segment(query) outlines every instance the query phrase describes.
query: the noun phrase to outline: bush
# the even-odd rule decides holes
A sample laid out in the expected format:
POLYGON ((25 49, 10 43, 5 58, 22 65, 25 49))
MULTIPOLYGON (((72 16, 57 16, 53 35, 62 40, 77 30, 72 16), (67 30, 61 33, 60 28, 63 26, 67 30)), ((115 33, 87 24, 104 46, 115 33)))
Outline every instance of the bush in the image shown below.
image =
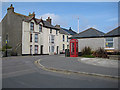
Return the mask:
POLYGON ((17 56, 17 54, 16 50, 15 50, 11 52, 11 56, 17 56))
POLYGON ((82 55, 91 55, 91 48, 89 47, 84 47, 86 48, 82 49, 82 55))
POLYGON ((91 58, 95 58, 95 56, 89 55, 84 55, 81 57, 91 58))
MULTIPOLYGON (((2 51, 6 51, 6 45, 2 47, 2 51)), ((11 49, 12 47, 8 45, 7 44, 7 49, 11 49)))
POLYGON ((105 48, 100 48, 96 50, 93 54, 93 56, 98 57, 104 58, 108 58, 107 52, 103 49, 105 48))

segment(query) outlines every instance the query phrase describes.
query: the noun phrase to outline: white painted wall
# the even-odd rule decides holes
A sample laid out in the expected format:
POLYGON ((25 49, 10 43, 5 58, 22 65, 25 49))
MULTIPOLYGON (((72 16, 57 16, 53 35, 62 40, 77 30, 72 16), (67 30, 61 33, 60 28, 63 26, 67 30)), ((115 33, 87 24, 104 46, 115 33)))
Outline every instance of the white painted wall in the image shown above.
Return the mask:
POLYGON ((61 52, 65 52, 65 49, 67 49, 67 45, 69 45, 69 38, 67 43, 67 35, 68 37, 68 38, 72 36, 72 35, 60 34, 59 36, 60 38, 59 47, 60 45, 60 52, 61 52), (64 51, 63 50, 63 43, 65 45, 65 47, 64 51), (63 42, 63 35, 64 35, 65 39, 65 41, 63 42))
POLYGON ((30 29, 30 23, 23 21, 22 34, 22 54, 30 54, 30 46, 31 44, 33 49, 32 50, 32 54, 35 54, 35 45, 38 45, 38 54, 40 54, 40 41, 41 43, 40 39, 39 26, 38 24, 37 26, 34 20, 31 20, 31 22, 34 22, 34 30, 32 34, 33 34, 32 37, 32 42, 30 42, 30 32, 31 34, 30 29), (35 43, 35 33, 38 33, 38 43, 35 43))
MULTIPOLYGON (((42 27, 42 32, 39 32, 39 25, 38 23, 37 26, 34 20, 30 21, 33 22, 34 22, 34 30, 33 35, 32 39, 33 37, 33 42, 30 42, 30 22, 29 23, 24 21, 23 21, 22 36, 22 54, 30 54, 30 45, 32 45, 33 47, 32 53, 34 54, 35 47, 34 46, 37 45, 38 45, 39 50, 38 48, 38 54, 41 54, 40 50, 41 52, 41 45, 43 45, 43 54, 51 54, 51 52, 49 52, 49 46, 53 45, 54 47, 54 53, 52 54, 57 53, 57 46, 59 46, 59 40, 60 42, 59 37, 59 30, 57 36, 56 34, 56 30, 54 29, 52 29, 52 34, 50 32, 50 28, 42 27), (54 44, 49 43, 49 37, 50 35, 55 35, 55 37, 54 44), (38 36, 38 43, 35 43, 35 33, 39 33, 38 36)), ((43 25, 41 22, 40 24, 43 25)), ((58 51, 59 53, 59 50, 58 51)))

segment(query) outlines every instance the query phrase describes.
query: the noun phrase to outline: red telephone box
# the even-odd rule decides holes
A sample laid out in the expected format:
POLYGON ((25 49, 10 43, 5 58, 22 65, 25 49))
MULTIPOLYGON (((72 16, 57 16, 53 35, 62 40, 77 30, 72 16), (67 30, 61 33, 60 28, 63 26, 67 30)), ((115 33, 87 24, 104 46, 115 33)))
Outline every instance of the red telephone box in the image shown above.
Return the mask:
POLYGON ((78 40, 76 39, 71 39, 70 42, 70 57, 78 57, 78 40))

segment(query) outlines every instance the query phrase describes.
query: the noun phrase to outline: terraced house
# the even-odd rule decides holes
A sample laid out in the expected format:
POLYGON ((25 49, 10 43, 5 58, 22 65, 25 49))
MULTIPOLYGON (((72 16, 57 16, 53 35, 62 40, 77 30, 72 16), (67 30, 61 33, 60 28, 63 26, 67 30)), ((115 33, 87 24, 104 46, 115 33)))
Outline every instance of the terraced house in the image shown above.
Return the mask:
POLYGON ((68 39, 77 33, 71 29, 71 27, 68 29, 70 30, 60 27, 60 25, 56 25, 55 27, 60 29, 60 35, 59 36, 60 40, 59 45, 60 49, 60 53, 65 53, 65 49, 69 49, 69 45, 70 41, 69 43, 70 39, 68 39))
POLYGON ((30 12, 28 16, 24 15, 14 12, 14 7, 12 5, 7 9, 7 13, 3 19, 1 23, 2 25, 2 35, 3 35, 2 39, 3 43, 2 46, 5 46, 6 36, 7 34, 8 38, 8 45, 11 46, 13 51, 17 52, 18 55, 22 55, 37 54, 59 54, 59 29, 50 24, 52 20, 49 16, 48 19, 44 20, 35 18, 35 14, 33 11, 32 15, 30 12))

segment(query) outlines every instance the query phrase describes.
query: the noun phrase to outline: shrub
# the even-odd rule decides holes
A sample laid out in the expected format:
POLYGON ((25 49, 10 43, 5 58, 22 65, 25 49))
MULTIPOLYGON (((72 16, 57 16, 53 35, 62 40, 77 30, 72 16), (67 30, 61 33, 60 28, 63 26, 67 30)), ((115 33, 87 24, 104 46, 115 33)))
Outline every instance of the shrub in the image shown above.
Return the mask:
POLYGON ((82 49, 82 55, 91 55, 91 48, 90 47, 86 47, 82 49))
POLYGON ((16 50, 12 50, 11 55, 12 56, 17 56, 17 54, 16 50))
POLYGON ((96 50, 93 54, 93 56, 98 57, 104 58, 108 58, 107 52, 103 49, 105 48, 100 48, 96 50))
POLYGON ((95 56, 89 55, 84 55, 81 57, 91 58, 95 58, 95 56))
MULTIPOLYGON (((2 51, 6 51, 6 45, 2 47, 2 51)), ((7 49, 11 49, 12 47, 8 45, 7 44, 7 49)))

